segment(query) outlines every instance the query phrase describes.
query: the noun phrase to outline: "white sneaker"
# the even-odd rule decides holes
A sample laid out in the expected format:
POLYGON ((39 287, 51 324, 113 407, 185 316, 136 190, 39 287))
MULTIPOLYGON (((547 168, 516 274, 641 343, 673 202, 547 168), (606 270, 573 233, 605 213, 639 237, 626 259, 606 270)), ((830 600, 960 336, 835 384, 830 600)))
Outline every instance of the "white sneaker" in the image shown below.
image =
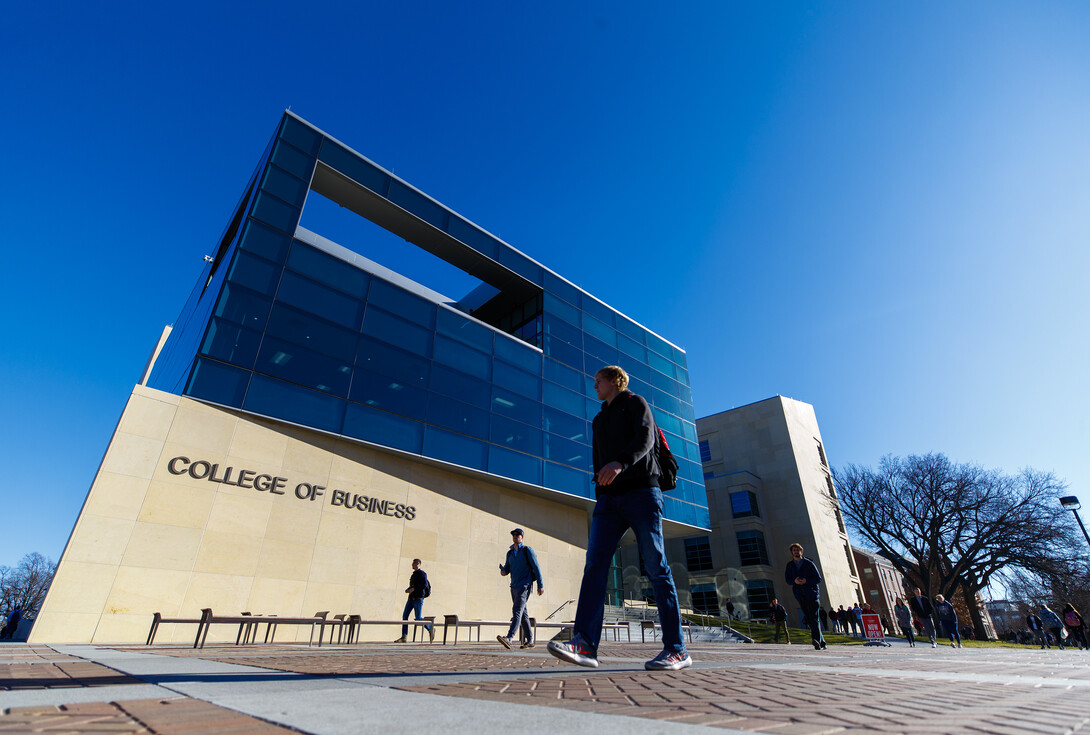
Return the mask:
POLYGON ((550 641, 547 646, 549 653, 561 660, 581 666, 592 668, 597 668, 599 664, 595 653, 580 641, 573 640, 569 644, 557 641, 550 641))
POLYGON ((667 652, 665 650, 656 657, 645 663, 645 670, 674 671, 690 667, 692 664, 692 658, 686 653, 667 652))

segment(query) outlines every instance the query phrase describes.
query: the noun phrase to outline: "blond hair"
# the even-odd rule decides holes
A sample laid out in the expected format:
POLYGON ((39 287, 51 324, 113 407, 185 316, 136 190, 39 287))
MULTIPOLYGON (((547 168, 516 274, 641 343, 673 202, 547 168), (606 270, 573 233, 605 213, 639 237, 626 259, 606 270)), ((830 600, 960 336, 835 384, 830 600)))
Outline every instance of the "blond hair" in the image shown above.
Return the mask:
POLYGON ((629 381, 629 377, 624 369, 615 365, 611 365, 602 368, 596 372, 595 377, 603 377, 613 383, 620 392, 627 388, 629 381))

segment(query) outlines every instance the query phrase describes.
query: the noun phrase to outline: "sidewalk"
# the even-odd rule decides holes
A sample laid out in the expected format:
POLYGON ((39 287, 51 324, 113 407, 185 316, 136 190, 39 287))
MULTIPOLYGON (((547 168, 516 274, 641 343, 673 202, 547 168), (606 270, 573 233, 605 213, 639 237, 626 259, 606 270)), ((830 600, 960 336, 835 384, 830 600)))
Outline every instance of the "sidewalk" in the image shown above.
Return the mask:
POLYGON ((62 732, 371 733, 418 731, 434 734, 527 731, 537 734, 582 732, 667 733, 754 731, 798 735, 824 733, 1090 733, 1090 652, 1028 649, 872 648, 836 645, 821 653, 803 645, 695 644, 689 648, 696 663, 692 669, 673 673, 643 671, 643 662, 658 652, 657 646, 611 642, 602 646, 600 669, 586 669, 560 664, 540 646, 528 652, 508 651, 495 644, 423 645, 366 644, 316 649, 297 645, 208 647, 200 651, 179 647, 0 644, 0 732, 62 732))

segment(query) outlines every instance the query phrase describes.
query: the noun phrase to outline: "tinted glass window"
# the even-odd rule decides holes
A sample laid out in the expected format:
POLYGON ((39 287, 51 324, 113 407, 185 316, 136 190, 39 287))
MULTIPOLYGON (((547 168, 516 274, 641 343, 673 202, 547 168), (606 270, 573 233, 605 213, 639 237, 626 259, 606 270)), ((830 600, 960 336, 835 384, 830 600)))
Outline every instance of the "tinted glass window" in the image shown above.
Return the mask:
POLYGON ((617 336, 615 330, 601 322, 585 314, 582 321, 584 331, 604 343, 610 346, 616 346, 617 336))
POLYGON ((264 294, 273 295, 282 270, 280 266, 240 250, 236 252, 235 258, 228 275, 228 280, 235 284, 242 285, 264 294))
POLYGON ((297 225, 300 211, 299 209, 282 201, 274 196, 262 192, 257 195, 252 212, 252 216, 289 234, 293 234, 297 225))
POLYGON ((450 235, 467 245, 490 258, 495 259, 499 245, 497 241, 485 232, 454 215, 450 215, 447 230, 450 235))
POLYGON ((591 467, 592 463, 591 451, 587 444, 568 440, 551 434, 545 434, 545 458, 584 469, 591 467))
POLYGON ((248 219, 246 227, 240 245, 244 249, 256 253, 269 260, 278 263, 282 263, 291 241, 288 235, 268 227, 253 219, 248 219))
POLYGON ((536 264, 527 257, 508 247, 501 244, 499 248, 495 259, 501 264, 535 284, 541 286, 543 278, 543 268, 536 264))
POLYGON ((710 444, 709 440, 701 440, 699 443, 699 456, 701 462, 711 462, 711 457, 710 444))
POLYGON ((546 382, 543 386, 544 401, 546 405, 573 415, 582 418, 585 412, 583 395, 566 390, 554 384, 546 382))
POLYGON ((558 338, 546 335, 544 342, 544 351, 548 355, 579 370, 582 370, 583 364, 583 353, 581 349, 559 339, 558 338))
POLYGON ((544 425, 547 431, 566 439, 583 443, 588 443, 590 439, 588 424, 583 418, 570 415, 546 405, 543 410, 544 416, 544 425))
POLYGON ((665 431, 680 435, 682 432, 682 423, 679 419, 672 415, 667 414, 658 409, 653 407, 652 412, 657 425, 665 431))
POLYGON ((619 332, 641 345, 645 345, 647 332, 644 328, 632 321, 618 315, 615 325, 619 332))
POLYGON ((431 330, 403 320, 370 304, 367 308, 363 324, 363 332, 391 344, 424 356, 428 356, 431 350, 432 334, 431 330))
POLYGON ((292 384, 254 374, 243 406, 245 410, 328 431, 339 431, 342 427, 345 405, 345 401, 325 393, 311 390, 292 384))
POLYGON ((288 268, 322 283, 361 299, 366 298, 370 277, 366 273, 347 263, 315 249, 295 239, 292 244, 287 263, 288 268))
POLYGON ((351 371, 350 361, 346 361, 315 352, 283 340, 266 336, 257 359, 255 369, 265 374, 318 390, 335 394, 342 397, 347 395, 351 371))
POLYGON ((198 359, 185 394, 227 406, 241 407, 250 376, 249 372, 207 359, 198 359))
POLYGON ((583 393, 587 388, 588 377, 582 372, 564 365, 551 359, 546 359, 544 366, 544 375, 546 379, 556 383, 572 391, 583 393))
POLYGON ((381 279, 375 279, 372 284, 368 299, 370 303, 375 304, 403 318, 430 329, 435 327, 436 304, 410 293, 381 279))
POLYGON ((474 321, 464 318, 445 308, 438 309, 437 332, 487 353, 492 351, 493 341, 494 336, 492 330, 474 321))
POLYGON ((544 286, 546 290, 557 296, 567 302, 577 307, 581 306, 581 294, 580 290, 551 272, 546 272, 545 277, 544 286))
POLYGON ((587 297, 582 300, 582 307, 584 312, 592 316, 607 325, 611 327, 615 326, 615 312, 604 304, 591 297, 587 297))
POLYGON ((641 362, 647 362, 647 351, 645 347, 628 337, 622 334, 617 334, 617 347, 625 354, 636 359, 641 362))
POLYGON ((496 446, 489 446, 488 451, 488 472, 536 485, 542 485, 542 462, 540 458, 512 451, 496 446))
POLYGON ((634 359, 631 360, 622 358, 620 363, 629 375, 631 380, 633 378, 643 381, 646 385, 650 383, 651 375, 651 370, 647 365, 634 359))
POLYGON ((491 380, 491 365, 492 361, 490 356, 473 349, 463 344, 442 336, 436 336, 434 359, 483 380, 491 380))
POLYGON ((651 367, 667 376, 673 377, 674 373, 674 367, 672 362, 668 359, 654 352, 649 352, 649 363, 651 367))
POLYGON ((301 207, 309 187, 306 182, 271 164, 266 170, 265 177, 262 186, 263 190, 296 207, 301 207))
POLYGON ((446 212, 444 208, 429 199, 425 196, 396 180, 391 180, 388 198, 394 203, 432 225, 440 229, 444 228, 446 212))
POLYGON ((610 365, 615 365, 621 361, 619 352, 616 348, 609 346, 597 339, 588 335, 584 335, 584 348, 587 355, 586 363, 589 364, 593 361, 597 361, 601 366, 610 365))
POLYGON ((733 517, 742 517, 755 516, 759 515, 757 507, 756 498, 754 493, 747 491, 741 491, 730 494, 733 517))
POLYGON ((312 157, 296 148, 281 141, 277 141, 271 160, 279 167, 288 171, 299 178, 310 182, 314 161, 312 157))
POLYGON ((711 548, 709 538, 705 537, 698 538, 688 538, 684 540, 685 551, 688 571, 693 573, 711 571, 713 567, 711 548))
POLYGON ((738 547, 742 566, 761 565, 769 564, 768 554, 765 542, 764 534, 759 531, 738 531, 737 536, 738 547))
POLYGON ((541 394, 541 379, 522 370, 508 364, 500 360, 496 360, 493 367, 494 375, 493 381, 496 385, 540 402, 541 394))
POLYGON ((346 435, 378 444, 416 453, 421 452, 424 425, 419 422, 350 402, 347 406, 344 429, 346 435))
POLYGON ((213 319, 207 331, 201 352, 208 355, 244 368, 252 368, 262 334, 254 330, 246 329, 235 324, 221 319, 213 319))
POLYGON ((372 371, 398 378, 407 384, 422 387, 428 386, 430 362, 420 357, 408 353, 378 341, 363 337, 360 341, 356 364, 367 368, 372 371))
POLYGON ((587 472, 582 472, 571 467, 551 462, 544 462, 544 472, 545 486, 560 491, 583 497, 593 497, 593 486, 591 482, 591 475, 587 472))
POLYGON ((280 138, 290 143, 308 154, 313 155, 317 151, 322 138, 316 131, 293 118, 287 116, 281 129, 280 138))
POLYGON ((277 295, 277 300, 297 307, 343 325, 355 331, 359 329, 363 313, 363 303, 355 299, 288 271, 284 273, 277 295))
POLYGON ((266 333, 270 335, 336 358, 346 363, 350 364, 355 356, 357 345, 357 335, 353 332, 309 314, 305 313, 277 302, 273 307, 266 333))
POLYGON ((581 330, 577 327, 564 321, 558 317, 546 313, 543 318, 543 327, 545 335, 560 339, 572 345, 579 346, 582 344, 582 335, 581 330))
POLYGON ((542 353, 519 340, 496 335, 494 355, 535 375, 540 375, 542 367, 542 353))
POLYGON ((540 456, 542 452, 542 432, 538 429, 526 425, 500 416, 493 415, 491 422, 490 441, 510 448, 540 456))
POLYGON ((381 195, 385 195, 390 181, 389 176, 376 167, 360 158, 341 146, 325 138, 322 144, 319 159, 334 169, 342 173, 351 179, 381 195))
POLYGON ((652 392, 652 399, 654 404, 664 410, 676 415, 681 413, 681 404, 679 400, 656 388, 652 392))
POLYGON ((457 432, 471 435, 483 439, 487 439, 489 432, 489 414, 485 411, 446 397, 430 393, 426 412, 427 422, 457 432))
POLYGON ((486 465, 485 458, 487 445, 474 439, 445 431, 429 426, 425 428, 423 455, 469 468, 484 470, 486 465))
POLYGON ((351 400, 373 407, 413 417, 422 417, 426 414, 427 392, 394 378, 358 369, 353 377, 349 396, 351 400))
POLYGON ((227 283, 225 284, 214 315, 257 330, 263 330, 269 314, 271 303, 270 299, 251 290, 227 283))
POLYGON ((571 324, 579 324, 581 320, 581 312, 574 306, 549 293, 545 293, 543 302, 544 312, 551 315, 554 315, 571 324))
POLYGON ((432 375, 430 383, 431 390, 472 404, 481 408, 488 409, 491 401, 491 384, 466 375, 460 372, 435 363, 432 367, 432 375))
POLYGON ((492 393, 492 412, 500 414, 534 426, 541 426, 541 403, 536 400, 504 390, 498 387, 494 387, 492 393))

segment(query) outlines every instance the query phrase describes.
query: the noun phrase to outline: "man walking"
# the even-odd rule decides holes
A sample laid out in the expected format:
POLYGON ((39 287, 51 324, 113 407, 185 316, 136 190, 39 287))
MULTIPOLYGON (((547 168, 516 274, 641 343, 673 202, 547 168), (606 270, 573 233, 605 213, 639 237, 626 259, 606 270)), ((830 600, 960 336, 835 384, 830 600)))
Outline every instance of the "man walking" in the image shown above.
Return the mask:
POLYGON ((773 599, 770 606, 772 618, 775 626, 774 643, 778 643, 781 629, 783 630, 786 640, 787 645, 790 645, 790 636, 788 627, 786 623, 787 619, 787 613, 785 608, 778 603, 778 599, 773 599))
POLYGON ((535 580, 537 584, 537 595, 542 595, 544 590, 541 572, 533 549, 523 544, 523 529, 517 528, 511 531, 512 544, 506 555, 506 562, 499 567, 501 576, 511 576, 512 616, 511 624, 507 636, 497 635, 497 641, 510 650, 516 630, 520 630, 521 649, 534 648, 534 640, 527 609, 527 605, 535 580))
POLYGON ((930 639, 932 648, 936 648, 936 636, 934 624, 932 618, 934 611, 932 604, 929 598, 923 596, 920 588, 916 588, 914 592, 914 596, 909 599, 909 606, 914 615, 919 619, 924 630, 930 639))
POLYGON ((663 498, 659 485, 660 470, 654 449, 657 429, 646 399, 627 391, 628 375, 619 366, 606 366, 595 374, 594 389, 602 405, 593 422, 593 462, 596 502, 592 518, 585 564, 571 642, 550 641, 548 651, 561 660, 587 667, 598 667, 597 651, 601 636, 607 577, 619 541, 630 527, 633 531, 658 605, 664 650, 644 665, 647 670, 679 670, 692 665, 683 640, 679 607, 675 584, 665 556, 662 527, 663 498))
MULTIPOLYGON (((409 612, 415 612, 415 620, 422 620, 422 600, 430 594, 430 584, 424 571, 420 569, 421 559, 413 559, 412 564, 413 573, 410 578, 409 586, 405 591, 408 596, 401 620, 408 620, 409 612)), ((401 637, 393 642, 397 643, 403 643, 407 642, 408 625, 402 625, 401 637)), ((426 625, 430 642, 434 642, 434 626, 426 625)))
POLYGON ((803 556, 803 546, 795 542, 789 548, 792 558, 787 564, 784 575, 802 609, 805 621, 811 631, 812 644, 816 650, 826 649, 827 645, 821 633, 817 614, 820 594, 819 585, 822 580, 815 563, 810 559, 803 556))

